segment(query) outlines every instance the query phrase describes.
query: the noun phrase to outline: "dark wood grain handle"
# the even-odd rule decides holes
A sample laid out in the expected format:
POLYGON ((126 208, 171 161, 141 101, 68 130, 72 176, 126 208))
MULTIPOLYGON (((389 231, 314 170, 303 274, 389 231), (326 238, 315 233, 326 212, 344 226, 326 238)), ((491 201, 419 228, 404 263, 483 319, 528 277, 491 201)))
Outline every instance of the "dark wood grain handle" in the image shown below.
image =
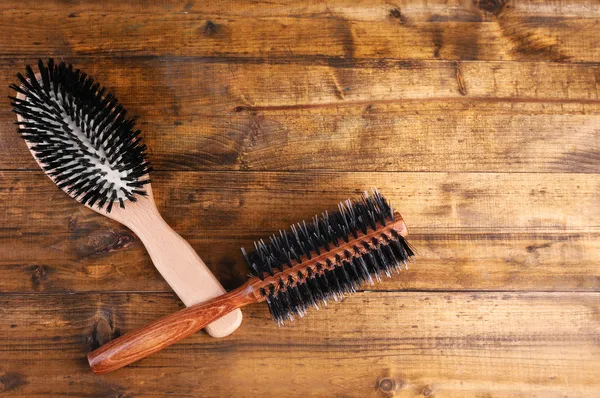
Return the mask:
POLYGON ((253 301, 249 295, 245 294, 241 288, 224 295, 220 296, 206 302, 189 307, 155 321, 140 329, 128 333, 110 342, 91 352, 88 356, 88 361, 93 372, 97 374, 102 374, 116 370, 159 351, 200 330, 213 321, 253 301))

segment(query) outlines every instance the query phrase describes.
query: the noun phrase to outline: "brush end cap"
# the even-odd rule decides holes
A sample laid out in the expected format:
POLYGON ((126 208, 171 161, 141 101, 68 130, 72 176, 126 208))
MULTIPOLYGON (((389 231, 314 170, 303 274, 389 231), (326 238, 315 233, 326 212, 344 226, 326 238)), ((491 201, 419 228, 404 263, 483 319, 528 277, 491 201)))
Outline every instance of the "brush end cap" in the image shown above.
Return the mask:
POLYGON ((204 329, 211 337, 216 338, 222 338, 227 336, 233 333, 241 324, 243 318, 241 310, 237 309, 211 323, 204 329))

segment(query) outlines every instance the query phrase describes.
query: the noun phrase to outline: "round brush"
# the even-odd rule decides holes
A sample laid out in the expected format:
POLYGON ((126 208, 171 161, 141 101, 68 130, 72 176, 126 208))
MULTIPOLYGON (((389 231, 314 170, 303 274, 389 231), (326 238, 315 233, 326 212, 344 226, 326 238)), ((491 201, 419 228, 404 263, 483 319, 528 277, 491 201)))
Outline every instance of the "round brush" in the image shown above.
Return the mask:
POLYGON ((266 301, 273 319, 279 325, 305 315, 309 307, 319 308, 331 301, 340 301, 348 294, 355 293, 361 284, 373 284, 401 269, 415 253, 404 238, 408 233, 401 215, 394 212, 382 195, 376 191, 371 195, 366 195, 360 200, 353 202, 347 201, 340 204, 336 213, 325 213, 308 223, 302 222, 292 226, 289 231, 281 231, 266 242, 262 240, 255 243, 255 249, 250 253, 243 252, 253 275, 244 285, 227 294, 167 316, 140 329, 121 336, 90 353, 88 360, 93 371, 99 374, 116 370, 162 349, 196 332, 212 321, 245 305, 266 301))

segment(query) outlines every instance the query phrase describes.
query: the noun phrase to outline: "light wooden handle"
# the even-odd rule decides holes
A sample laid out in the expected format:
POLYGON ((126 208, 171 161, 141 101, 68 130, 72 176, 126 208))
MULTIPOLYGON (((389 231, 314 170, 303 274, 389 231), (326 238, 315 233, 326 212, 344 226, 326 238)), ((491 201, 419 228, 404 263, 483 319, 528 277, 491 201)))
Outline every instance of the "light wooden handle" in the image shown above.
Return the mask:
MULTIPOLYGON (((137 234, 146 248, 155 266, 163 277, 183 302, 188 307, 227 293, 192 247, 165 222, 156 209, 150 209, 146 207, 144 212, 128 210, 128 218, 123 222, 137 234)), ((240 309, 229 313, 223 313, 225 316, 209 324, 205 329, 207 333, 213 337, 225 337, 237 329, 241 323, 242 315, 240 309)))
POLYGON ((148 356, 173 344, 180 340, 193 334, 215 320, 253 301, 249 296, 245 296, 241 288, 230 293, 215 298, 204 303, 189 307, 164 317, 140 329, 128 333, 106 344, 95 350, 88 355, 88 361, 94 373, 101 374, 116 370, 148 356))

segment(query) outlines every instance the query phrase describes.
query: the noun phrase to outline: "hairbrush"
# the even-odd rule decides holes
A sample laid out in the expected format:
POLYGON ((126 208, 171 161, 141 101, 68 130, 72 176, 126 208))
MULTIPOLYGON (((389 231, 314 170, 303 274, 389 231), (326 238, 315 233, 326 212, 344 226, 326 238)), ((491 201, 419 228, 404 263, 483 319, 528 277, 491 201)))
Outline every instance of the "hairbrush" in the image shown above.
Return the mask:
MULTIPOLYGON (((128 227, 141 239, 157 269, 187 307, 226 293, 223 288, 190 245, 164 222, 156 207, 149 179, 151 168, 139 130, 135 130, 135 118, 130 118, 119 101, 85 73, 63 62, 56 65, 51 58, 46 65, 39 60, 37 75, 30 66, 26 66, 26 76, 17 73, 21 85, 11 84, 10 88, 17 92, 16 97, 10 97, 20 133, 38 164, 59 188, 87 207, 128 227)), ((240 325, 242 316, 240 310, 227 314, 221 319, 214 318, 206 327, 207 333, 214 337, 222 337, 231 333, 240 325)))
POLYGON ((305 315, 307 308, 325 305, 330 301, 339 301, 347 294, 355 293, 363 282, 372 285, 384 275, 390 276, 393 271, 399 272, 415 252, 404 238, 408 233, 401 215, 394 212, 384 197, 375 190, 371 195, 365 193, 360 200, 339 203, 338 211, 315 216, 310 223, 302 222, 294 225, 287 231, 281 231, 266 242, 262 240, 256 242, 253 252, 242 251, 253 276, 244 285, 224 295, 164 317, 138 330, 133 331, 105 344, 88 355, 88 361, 93 371, 98 374, 106 373, 123 367, 162 349, 196 332, 215 319, 248 304, 266 301, 271 315, 278 325, 305 315))

